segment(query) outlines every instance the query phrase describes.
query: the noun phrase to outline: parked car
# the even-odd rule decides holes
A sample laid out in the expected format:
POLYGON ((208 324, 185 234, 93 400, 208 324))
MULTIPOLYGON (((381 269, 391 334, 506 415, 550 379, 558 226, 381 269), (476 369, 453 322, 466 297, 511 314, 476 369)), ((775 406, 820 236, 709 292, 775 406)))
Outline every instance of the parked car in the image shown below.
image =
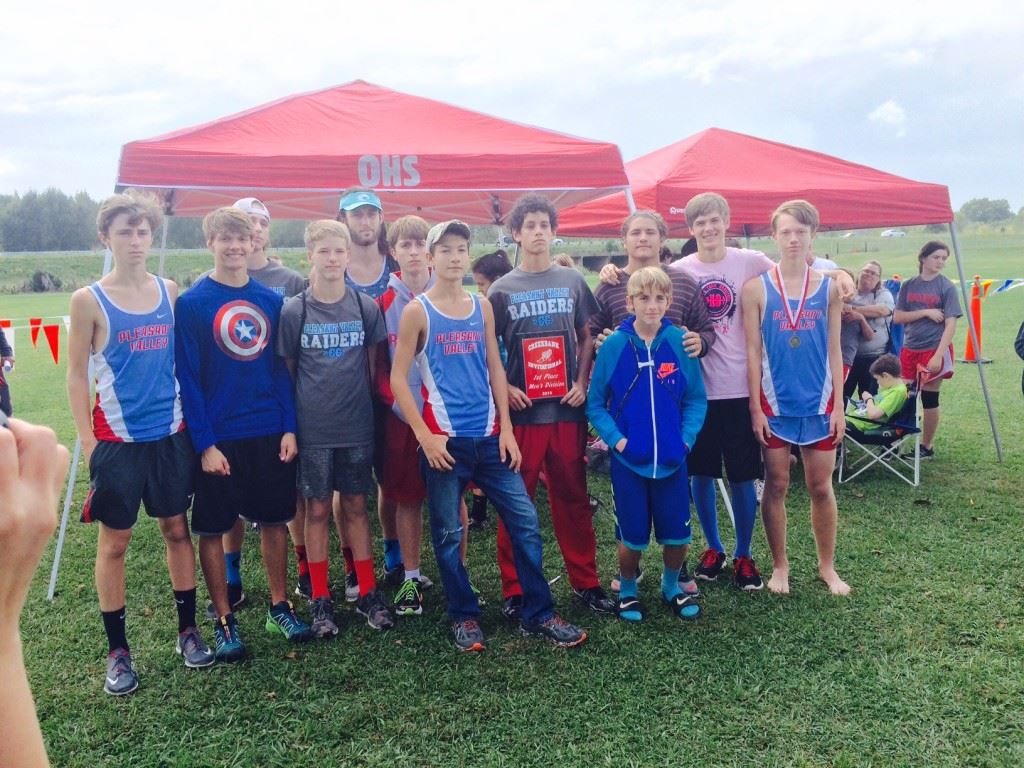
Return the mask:
POLYGON ((555 246, 560 246, 565 244, 565 243, 564 239, 555 237, 552 241, 552 245, 555 246))
POLYGON ((508 247, 513 246, 515 242, 511 235, 504 234, 506 235, 500 235, 497 240, 496 245, 500 247, 508 247))
POLYGON ((906 232, 904 230, 894 229, 889 229, 881 232, 881 237, 886 238, 901 238, 906 236, 906 232))

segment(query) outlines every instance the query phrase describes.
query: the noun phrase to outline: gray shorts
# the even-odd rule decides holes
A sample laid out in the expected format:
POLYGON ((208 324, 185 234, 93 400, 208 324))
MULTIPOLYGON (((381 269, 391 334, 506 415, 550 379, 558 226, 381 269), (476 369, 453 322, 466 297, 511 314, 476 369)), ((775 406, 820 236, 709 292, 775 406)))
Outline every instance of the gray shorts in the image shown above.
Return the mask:
POLYGON ((300 448, 297 486, 300 494, 306 499, 326 499, 331 497, 334 491, 349 495, 366 495, 373 489, 372 467, 373 449, 371 444, 361 446, 330 448, 300 448))

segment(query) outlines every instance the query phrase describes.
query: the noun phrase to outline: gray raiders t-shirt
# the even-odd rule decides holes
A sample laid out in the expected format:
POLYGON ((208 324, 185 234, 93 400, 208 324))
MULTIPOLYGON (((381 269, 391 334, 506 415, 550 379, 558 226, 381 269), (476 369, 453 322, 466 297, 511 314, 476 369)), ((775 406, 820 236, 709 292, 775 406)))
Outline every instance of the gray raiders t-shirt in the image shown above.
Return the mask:
MULTIPOLYGON (((956 287, 948 278, 941 274, 930 280, 925 280, 919 275, 905 281, 900 288, 895 309, 903 311, 913 311, 932 308, 940 309, 946 319, 962 316, 962 311, 956 287)), ((944 330, 944 323, 936 323, 926 317, 906 324, 904 344, 907 349, 920 351, 936 349, 944 330)))
POLYGON ((367 352, 386 339, 386 330, 380 310, 373 300, 349 289, 340 302, 325 304, 313 299, 311 288, 304 293, 287 300, 281 312, 276 352, 282 357, 297 360, 296 399, 299 444, 303 447, 322 448, 351 447, 372 444, 374 435, 372 398, 370 385, 367 352), (306 296, 306 317, 301 331, 300 326, 303 305, 302 296, 306 296))
POLYGON ((560 395, 547 397, 535 394, 546 380, 561 379, 570 387, 577 376, 578 347, 577 330, 587 333, 588 320, 600 309, 588 285, 576 269, 554 265, 542 272, 529 272, 516 268, 492 284, 487 295, 494 309, 496 335, 504 342, 507 353, 506 373, 510 384, 524 390, 534 404, 524 411, 510 410, 513 424, 543 424, 567 421, 586 421, 585 406, 571 407, 560 404, 560 395), (531 385, 526 382, 526 371, 531 370, 531 385))

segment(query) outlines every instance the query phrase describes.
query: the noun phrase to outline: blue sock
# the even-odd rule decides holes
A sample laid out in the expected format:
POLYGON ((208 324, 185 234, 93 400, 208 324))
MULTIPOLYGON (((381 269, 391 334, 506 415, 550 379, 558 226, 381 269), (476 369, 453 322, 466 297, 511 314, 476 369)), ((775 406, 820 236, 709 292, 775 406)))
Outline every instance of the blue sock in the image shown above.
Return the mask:
POLYGON ((745 556, 751 557, 751 542, 756 521, 757 511, 756 493, 753 480, 748 482, 731 484, 731 492, 736 531, 736 549, 733 557, 745 556))
POLYGON ((678 594, 682 594, 682 590, 679 586, 679 579, 680 569, 671 569, 666 566, 663 570, 661 588, 663 597, 667 600, 670 600, 678 594))
POLYGON ((224 552, 224 558, 226 569, 226 582, 231 585, 240 586, 242 582, 240 567, 241 557, 241 551, 237 552, 224 552))
POLYGON ((620 576, 620 596, 625 597, 636 597, 638 593, 638 586, 636 578, 628 579, 620 576))
MULTIPOLYGON (((632 598, 636 598, 638 593, 637 581, 635 577, 631 579, 625 579, 620 576, 620 599, 632 598)), ((621 619, 632 622, 638 622, 643 619, 643 615, 638 611, 624 611, 619 614, 621 619)))
POLYGON ((721 542, 719 534, 716 505, 716 483, 713 477, 695 475, 691 479, 691 490, 699 521, 708 547, 719 552, 724 552, 724 548, 721 542))
POLYGON ((397 539, 383 539, 384 551, 384 560, 386 570, 391 571, 403 564, 403 560, 399 542, 397 539))

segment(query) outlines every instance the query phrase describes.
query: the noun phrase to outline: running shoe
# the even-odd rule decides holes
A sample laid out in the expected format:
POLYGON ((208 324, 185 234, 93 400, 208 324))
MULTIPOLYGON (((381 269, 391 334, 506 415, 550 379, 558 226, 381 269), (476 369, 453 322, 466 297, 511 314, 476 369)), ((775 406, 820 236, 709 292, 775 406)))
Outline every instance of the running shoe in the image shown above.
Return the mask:
POLYGON ((579 590, 574 588, 573 593, 577 599, 593 611, 598 613, 609 614, 616 614, 616 602, 610 598, 600 586, 596 586, 591 588, 579 590))
POLYGON ((118 648, 108 654, 104 691, 111 695, 118 696, 130 694, 138 688, 139 680, 133 666, 130 652, 124 648, 118 648))
POLYGON ((217 660, 223 662, 234 662, 239 661, 246 656, 246 648, 239 634, 237 622, 233 613, 214 622, 215 642, 216 651, 215 655, 217 660))
MULTIPOLYGON (((610 585, 611 591, 617 593, 621 591, 621 574, 617 573, 612 579, 610 585)), ((636 580, 637 584, 642 582, 644 575, 643 569, 638 566, 636 580)))
POLYGON ((554 613, 549 619, 535 624, 522 623, 523 635, 545 637, 558 647, 574 647, 582 644, 587 638, 586 632, 566 621, 554 613))
POLYGON ((311 631, 314 637, 321 639, 328 639, 335 636, 339 633, 339 628, 336 622, 334 611, 334 604, 330 597, 321 597, 311 601, 311 631))
POLYGON ((688 571, 686 561, 681 566, 678 582, 680 588, 687 595, 698 599, 701 595, 700 590, 695 580, 688 571))
POLYGON ((213 665, 216 659, 214 654, 203 639, 197 628, 193 626, 178 634, 176 645, 176 653, 182 657, 186 668, 204 668, 213 665))
POLYGON ((477 621, 470 618, 452 623, 453 638, 456 646, 461 652, 483 652, 486 648, 486 644, 484 634, 477 621))
MULTIPOLYGON (((931 459, 935 456, 933 448, 928 448, 923 445, 919 445, 919 451, 920 459, 931 459)), ((911 460, 915 459, 915 454, 912 448, 908 452, 901 454, 901 458, 911 460)))
POLYGON ((346 602, 356 602, 359 597, 359 591, 358 578, 355 569, 346 573, 345 584, 345 598, 346 602))
POLYGON ((715 581, 720 573, 721 573, 726 562, 726 557, 724 553, 708 548, 702 554, 698 565, 695 571, 695 575, 696 579, 707 581, 715 581))
POLYGON ((417 616, 422 614, 423 610, 423 602, 418 579, 406 579, 398 591, 395 598, 394 607, 396 615, 401 616, 417 616))
POLYGON ((522 595, 513 595, 503 600, 501 611, 504 618, 510 621, 518 621, 521 615, 523 600, 522 595))
POLYGON ((304 598, 308 601, 312 601, 312 590, 310 574, 306 573, 307 574, 300 574, 294 591, 296 596, 304 598))
POLYGON ((374 629, 381 630, 391 629, 394 625, 394 620, 379 590, 374 590, 361 597, 356 601, 356 612, 365 617, 369 626, 374 629))
POLYGON ((751 557, 741 556, 734 559, 733 565, 734 577, 734 582, 736 586, 743 590, 752 591, 761 590, 763 587, 763 581, 760 573, 754 561, 751 557))
POLYGON ((295 613, 291 601, 280 601, 269 609, 265 626, 268 632, 282 634, 289 642, 302 643, 311 640, 313 636, 310 626, 300 619, 295 613))

